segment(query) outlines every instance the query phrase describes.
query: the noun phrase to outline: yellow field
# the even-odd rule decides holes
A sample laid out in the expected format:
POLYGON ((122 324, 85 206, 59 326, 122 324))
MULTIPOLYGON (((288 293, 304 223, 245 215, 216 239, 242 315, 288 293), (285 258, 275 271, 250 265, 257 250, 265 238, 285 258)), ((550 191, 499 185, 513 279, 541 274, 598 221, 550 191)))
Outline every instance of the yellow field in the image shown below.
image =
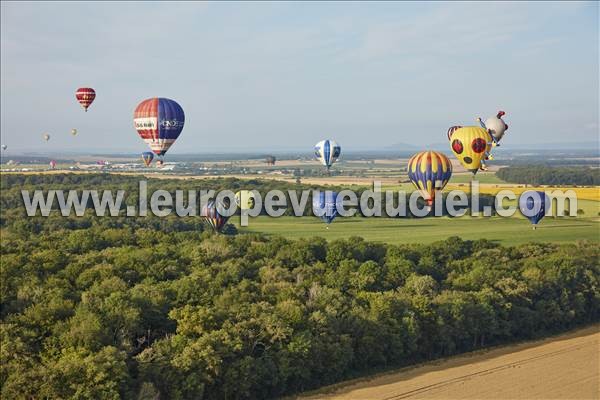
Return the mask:
POLYGON ((509 346, 487 351, 463 355, 437 362, 428 363, 422 366, 339 384, 296 398, 301 399, 359 400, 425 399, 478 399, 513 399, 517 400, 544 399, 598 399, 600 395, 600 384, 598 378, 600 371, 600 326, 596 325, 570 333, 536 342, 509 346))
MULTIPOLYGON (((569 190, 574 191, 578 200, 600 201, 600 187, 567 187, 545 186, 535 186, 519 184, 495 183, 479 183, 479 194, 494 195, 503 190, 511 190, 517 195, 530 190, 548 192, 558 190, 565 192, 569 190)), ((348 186, 356 186, 371 187, 374 181, 382 182, 382 190, 402 190, 411 191, 415 188, 409 183, 398 183, 398 177, 372 177, 325 176, 319 177, 302 178, 302 184, 348 186)), ((261 174, 233 175, 212 176, 208 175, 185 175, 167 174, 161 171, 151 172, 125 172, 109 171, 113 174, 136 176, 135 175, 161 179, 213 179, 227 177, 242 179, 261 179, 276 180, 293 183, 296 178, 289 176, 269 173, 261 174)), ((101 171, 73 171, 56 169, 58 170, 36 170, 25 172, 16 172, 0 171, 3 174, 56 174, 67 173, 82 174, 97 173, 101 171)), ((470 185, 466 183, 450 183, 444 188, 444 192, 455 190, 470 192, 470 185)))
MULTIPOLYGON (((494 195, 503 190, 512 190, 517 196, 526 191, 532 191, 530 190, 549 192, 559 190, 564 192, 569 191, 574 191, 578 199, 585 200, 600 201, 600 187, 566 187, 544 186, 537 186, 514 184, 479 184, 479 190, 480 194, 485 194, 494 195)), ((469 185, 465 184, 448 184, 443 191, 460 190, 466 191, 469 190, 469 185)))

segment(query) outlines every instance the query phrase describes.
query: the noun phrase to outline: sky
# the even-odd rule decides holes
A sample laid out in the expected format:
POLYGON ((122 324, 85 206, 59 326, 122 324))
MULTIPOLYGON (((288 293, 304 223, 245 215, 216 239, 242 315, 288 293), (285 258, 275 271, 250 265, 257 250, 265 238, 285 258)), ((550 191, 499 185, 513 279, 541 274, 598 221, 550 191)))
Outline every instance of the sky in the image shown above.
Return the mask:
POLYGON ((307 148, 309 152, 317 141, 327 138, 336 139, 346 150, 383 149, 404 143, 427 149, 428 145, 443 143, 449 125, 474 125, 476 116, 488 117, 503 109, 509 128, 503 145, 512 149, 524 144, 599 141, 599 6, 597 2, 350 2, 201 2, 1 2, 1 142, 16 151, 90 151, 141 152, 147 149, 133 127, 133 111, 138 103, 153 96, 175 99, 186 112, 184 131, 169 152, 175 154, 221 151, 272 151, 307 148), (76 101, 74 91, 81 86, 94 87, 98 96, 86 114, 76 101), (51 133, 50 142, 42 141, 43 132, 51 133), (79 136, 71 137, 70 128, 78 128, 79 136))

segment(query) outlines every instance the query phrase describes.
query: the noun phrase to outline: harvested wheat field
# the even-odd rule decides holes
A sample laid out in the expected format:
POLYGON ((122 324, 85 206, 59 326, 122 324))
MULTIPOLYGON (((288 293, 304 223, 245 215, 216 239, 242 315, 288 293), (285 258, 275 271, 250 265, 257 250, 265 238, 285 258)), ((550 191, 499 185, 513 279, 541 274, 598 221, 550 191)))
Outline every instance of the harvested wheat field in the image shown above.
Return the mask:
POLYGON ((600 324, 577 331, 540 341, 500 348, 485 352, 472 353, 398 372, 380 375, 368 380, 358 380, 320 390, 302 398, 307 399, 358 399, 381 400, 411 399, 600 399, 600 324))

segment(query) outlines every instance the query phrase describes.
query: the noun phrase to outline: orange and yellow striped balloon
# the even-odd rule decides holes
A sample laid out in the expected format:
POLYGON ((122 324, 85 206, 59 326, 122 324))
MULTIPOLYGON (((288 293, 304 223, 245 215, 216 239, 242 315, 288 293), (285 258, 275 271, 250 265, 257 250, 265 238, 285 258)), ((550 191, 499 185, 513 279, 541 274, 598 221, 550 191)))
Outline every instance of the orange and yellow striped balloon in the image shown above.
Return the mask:
POLYGON ((436 191, 441 191, 445 186, 451 177, 452 173, 452 165, 448 157, 441 153, 433 151, 423 151, 412 156, 409 160, 407 170, 409 178, 422 195, 429 207, 433 204, 435 197, 436 191))

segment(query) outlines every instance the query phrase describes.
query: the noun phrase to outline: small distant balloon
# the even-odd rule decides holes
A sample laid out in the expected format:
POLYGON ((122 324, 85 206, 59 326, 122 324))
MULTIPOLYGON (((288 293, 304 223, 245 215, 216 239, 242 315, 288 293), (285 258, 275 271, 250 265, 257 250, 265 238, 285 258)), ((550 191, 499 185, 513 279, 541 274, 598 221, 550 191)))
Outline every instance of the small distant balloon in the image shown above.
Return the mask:
POLYGON ((49 164, 49 165, 51 169, 55 169, 56 165, 56 161, 55 160, 51 160, 49 164))
POLYGON ((0 147, 2 147, 2 150, 6 150, 7 149, 7 145, 5 144, 4 144, 0 147))
POLYGON ((322 220, 328 225, 338 216, 336 200, 337 202, 337 192, 329 191, 324 192, 319 192, 317 197, 313 197, 313 212, 322 220))
POLYGON ((150 166, 151 163, 154 158, 154 153, 148 151, 142 153, 141 157, 143 161, 146 166, 150 166))
POLYGON ((86 112, 94 100, 96 96, 95 89, 87 87, 77 88, 76 94, 76 98, 78 102, 79 102, 86 112))
POLYGON ((203 206, 201 215, 205 223, 209 225, 215 232, 220 232, 225 225, 229 217, 226 217, 220 214, 216 203, 214 200, 210 200, 207 204, 203 206))
POLYGON ((77 129, 73 128, 72 130, 71 128, 71 135, 76 136, 78 133, 77 129))
POLYGON ((43 138, 45 141, 49 141, 50 138, 50 134, 46 133, 43 134, 43 138))
POLYGON ((537 224, 543 219, 546 214, 546 210, 551 204, 548 196, 543 191, 527 191, 522 193, 519 199, 519 207, 521 212, 530 222, 533 226, 533 229, 536 229, 537 224))
POLYGON ((275 165, 276 161, 276 157, 271 155, 265 158, 265 161, 267 165, 275 165))
POLYGON ((341 146, 333 140, 326 139, 316 144, 314 149, 315 153, 315 157, 320 161, 322 165, 326 166, 327 170, 329 170, 333 164, 337 161, 341 154, 341 146))

